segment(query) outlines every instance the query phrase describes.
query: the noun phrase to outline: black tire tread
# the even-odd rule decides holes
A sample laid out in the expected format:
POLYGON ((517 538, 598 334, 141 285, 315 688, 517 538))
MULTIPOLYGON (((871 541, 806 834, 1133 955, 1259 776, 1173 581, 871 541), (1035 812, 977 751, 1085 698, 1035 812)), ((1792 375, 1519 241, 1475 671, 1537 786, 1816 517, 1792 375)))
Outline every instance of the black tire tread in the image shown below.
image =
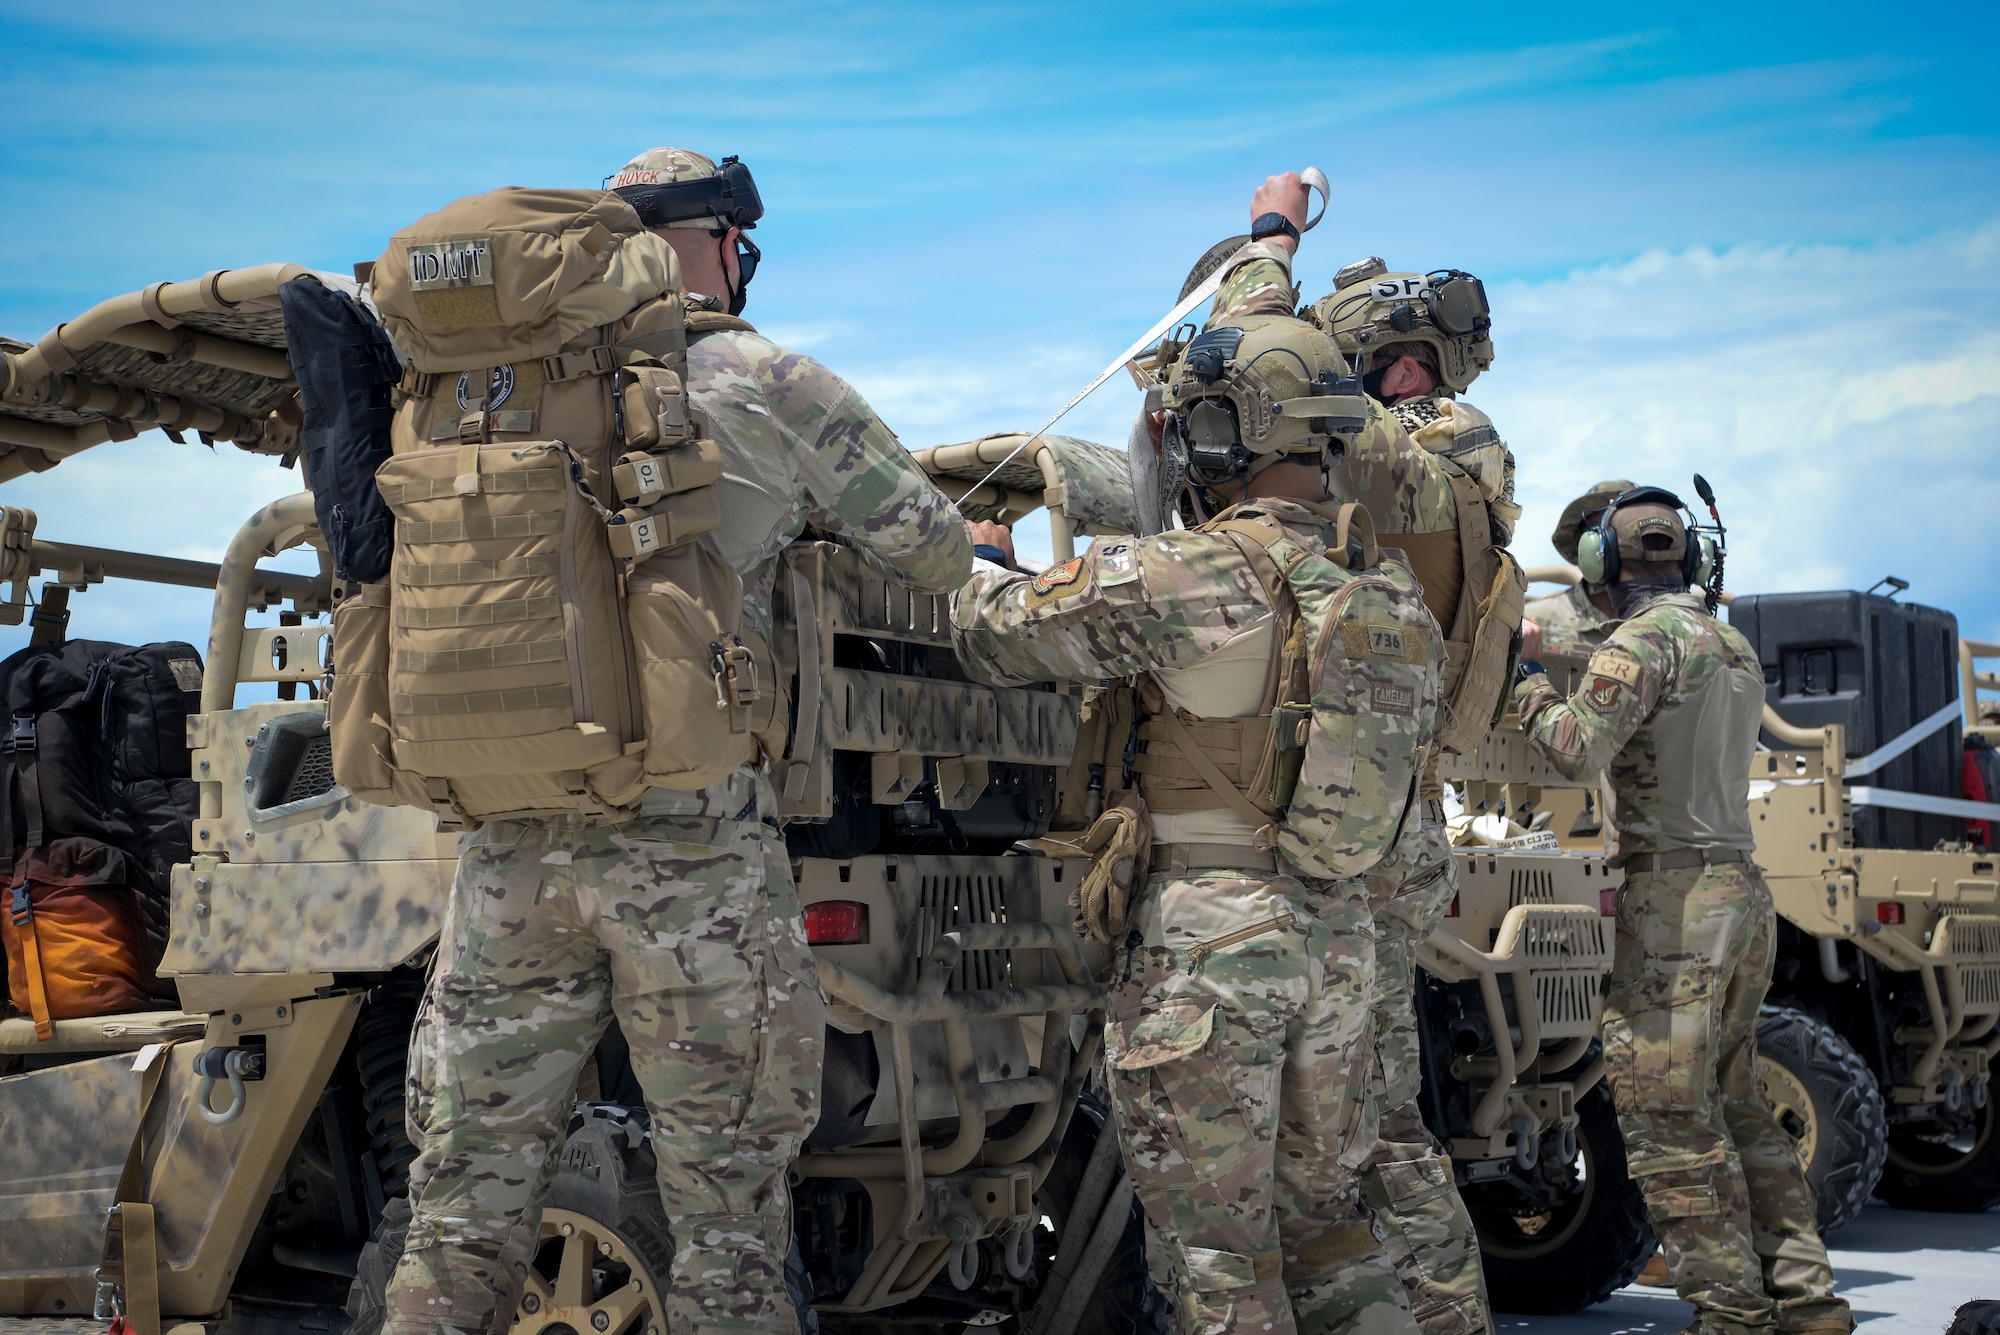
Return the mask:
POLYGON ((1817 1103, 1823 1092, 1831 1099, 1825 1114, 1815 1107, 1822 1156, 1830 1154, 1818 1180, 1811 1183, 1818 1199, 1817 1226, 1823 1236, 1856 1218, 1880 1180, 1889 1149, 1886 1107, 1874 1075, 1858 1052, 1831 1026, 1795 1008, 1767 1003, 1761 1008, 1756 1028, 1758 1054, 1786 1067, 1806 1082, 1817 1103))
MULTIPOLYGON (((1621 1134, 1609 1090, 1601 1082, 1578 1100, 1579 1139, 1588 1146, 1598 1186, 1583 1224, 1561 1248, 1529 1259, 1505 1259, 1489 1253, 1482 1258, 1491 1304, 1496 1311, 1534 1315, 1562 1315, 1595 1305, 1633 1281, 1656 1250, 1656 1242, 1643 1196, 1629 1176, 1621 1134)), ((1465 1192, 1469 1207, 1477 1200, 1476 1187, 1465 1192)))

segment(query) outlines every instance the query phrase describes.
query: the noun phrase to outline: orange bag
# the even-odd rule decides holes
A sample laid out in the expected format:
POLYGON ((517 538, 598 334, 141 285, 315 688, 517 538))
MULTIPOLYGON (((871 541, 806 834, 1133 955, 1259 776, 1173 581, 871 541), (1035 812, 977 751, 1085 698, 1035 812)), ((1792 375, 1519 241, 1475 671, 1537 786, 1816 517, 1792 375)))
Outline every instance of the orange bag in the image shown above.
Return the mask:
POLYGON ((54 1038, 53 1021, 147 1009, 151 1005, 142 944, 138 869, 124 851, 90 838, 60 838, 18 855, 0 919, 0 938, 4 938, 10 996, 16 1008, 33 1016, 39 1039, 54 1038))

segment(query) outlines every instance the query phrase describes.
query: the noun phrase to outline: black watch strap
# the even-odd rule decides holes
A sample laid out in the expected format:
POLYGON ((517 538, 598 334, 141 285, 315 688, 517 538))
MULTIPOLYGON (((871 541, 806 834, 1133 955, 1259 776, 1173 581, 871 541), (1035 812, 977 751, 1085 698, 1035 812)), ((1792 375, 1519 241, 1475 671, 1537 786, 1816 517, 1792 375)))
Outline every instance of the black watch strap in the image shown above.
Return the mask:
POLYGON ((1299 228, 1287 217, 1277 212, 1268 212, 1256 218, 1253 222, 1250 237, 1254 241, 1281 234, 1286 235, 1296 241, 1300 238, 1299 228))

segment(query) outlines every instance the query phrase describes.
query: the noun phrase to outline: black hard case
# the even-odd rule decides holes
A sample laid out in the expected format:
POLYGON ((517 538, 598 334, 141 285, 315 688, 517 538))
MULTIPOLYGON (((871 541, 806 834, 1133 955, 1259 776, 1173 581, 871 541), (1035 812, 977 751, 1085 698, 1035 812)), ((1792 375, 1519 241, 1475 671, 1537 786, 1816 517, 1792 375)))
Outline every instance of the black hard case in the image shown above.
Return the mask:
MULTIPOLYGON (((1751 595, 1737 598, 1729 608, 1729 621, 1756 647, 1763 669, 1768 702, 1790 723, 1803 727, 1842 724, 1849 758, 1866 755, 1940 709, 1958 696, 1958 630, 1955 616, 1948 611, 1850 591, 1751 595)), ((1962 726, 1954 721, 1893 761, 1855 782, 1877 787, 1951 798, 1961 797, 1962 726)), ((1931 849, 1938 841, 1964 838, 1963 820, 1859 805, 1854 810, 1855 844, 1864 847, 1931 849)), ((1766 745, 1782 745, 1766 734, 1766 745)))

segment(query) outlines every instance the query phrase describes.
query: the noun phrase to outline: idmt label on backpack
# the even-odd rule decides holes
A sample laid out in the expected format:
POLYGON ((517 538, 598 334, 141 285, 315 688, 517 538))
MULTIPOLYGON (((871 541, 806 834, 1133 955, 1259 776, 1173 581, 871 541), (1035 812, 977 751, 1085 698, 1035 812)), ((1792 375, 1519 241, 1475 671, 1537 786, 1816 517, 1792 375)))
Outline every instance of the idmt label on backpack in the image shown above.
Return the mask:
POLYGON ((409 287, 414 292, 493 285, 495 281, 491 262, 489 238, 475 237, 436 243, 411 244, 408 249, 409 287))

